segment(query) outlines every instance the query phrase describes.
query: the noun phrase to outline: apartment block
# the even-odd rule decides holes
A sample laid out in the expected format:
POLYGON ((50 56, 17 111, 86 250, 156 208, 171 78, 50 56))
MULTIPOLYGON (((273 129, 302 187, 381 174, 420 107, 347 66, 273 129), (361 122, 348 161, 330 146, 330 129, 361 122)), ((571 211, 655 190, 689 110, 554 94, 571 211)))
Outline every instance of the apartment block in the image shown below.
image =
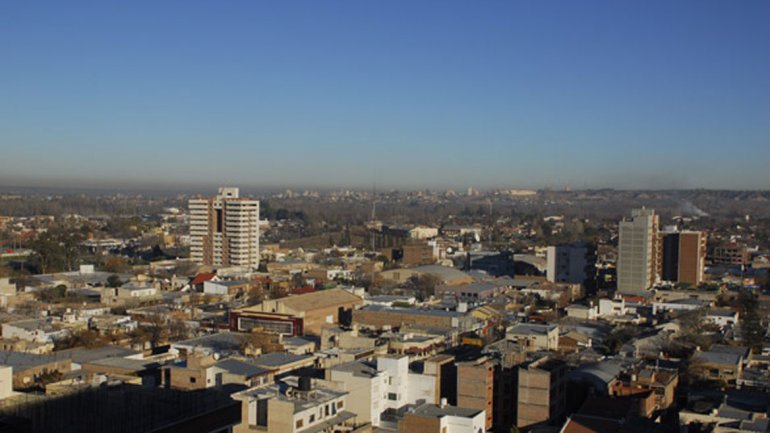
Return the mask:
POLYGON ((242 402, 242 410, 241 423, 232 430, 236 433, 254 431, 262 431, 268 433, 314 433, 326 431, 354 431, 357 415, 347 410, 347 392, 336 389, 332 384, 305 377, 289 377, 273 385, 256 387, 232 395, 234 399, 242 402))
POLYGON ((546 272, 547 280, 551 282, 564 283, 582 284, 586 290, 591 290, 595 287, 596 271, 596 246, 585 242, 566 244, 547 247, 547 263, 546 272))
POLYGON ((662 280, 689 284, 696 286, 703 281, 707 248, 706 237, 704 233, 699 231, 683 231, 679 232, 662 232, 662 280))
POLYGON ((457 406, 465 408, 476 409, 480 411, 485 411, 485 430, 492 429, 493 421, 494 385, 495 362, 485 357, 481 358, 471 361, 457 363, 457 406))
POLYGON ((556 423, 562 421, 566 410, 566 377, 567 369, 564 362, 547 357, 543 357, 520 366, 518 372, 518 388, 517 418, 516 427, 521 428, 528 428, 538 425, 556 423))
POLYGON ((622 293, 632 293, 647 290, 657 281, 660 271, 660 250, 658 246, 659 226, 659 218, 653 209, 633 209, 631 219, 619 222, 619 237, 617 271, 617 290, 622 293))
POLYGON ((259 265, 259 201, 239 197, 239 188, 222 187, 215 197, 197 197, 189 200, 190 224, 190 248, 191 258, 199 264, 221 267, 235 266, 255 270, 259 265))

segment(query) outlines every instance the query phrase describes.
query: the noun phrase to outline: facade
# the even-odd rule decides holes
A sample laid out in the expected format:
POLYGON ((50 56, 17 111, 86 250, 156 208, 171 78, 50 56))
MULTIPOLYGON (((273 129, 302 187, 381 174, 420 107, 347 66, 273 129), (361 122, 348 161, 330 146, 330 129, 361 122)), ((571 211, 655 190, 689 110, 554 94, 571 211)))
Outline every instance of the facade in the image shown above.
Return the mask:
POLYGON ((595 286, 596 270, 596 247, 585 242, 581 243, 566 244, 555 246, 549 246, 547 249, 547 265, 546 272, 547 280, 551 282, 564 283, 583 284, 587 291, 595 286))
POLYGON ((485 430, 491 429, 493 424, 494 389, 495 373, 495 363, 485 357, 476 360, 457 363, 457 406, 465 408, 474 409, 485 412, 485 430))
POLYGON ((633 209, 631 219, 619 222, 619 237, 617 271, 617 290, 622 293, 632 293, 647 290, 657 281, 660 267, 660 255, 658 245, 658 236, 659 218, 652 209, 633 209))
POLYGON ((349 394, 348 399, 349 403, 348 409, 352 412, 357 414, 361 422, 367 422, 376 427, 380 425, 380 416, 384 410, 384 398, 382 389, 387 385, 388 378, 385 373, 372 366, 359 361, 354 361, 337 365, 327 371, 326 378, 334 382, 342 383, 344 388, 349 394))
POLYGON ((220 188, 217 197, 197 197, 189 200, 190 224, 190 246, 191 258, 199 264, 225 267, 236 266, 255 270, 259 265, 259 201, 239 197, 239 188, 220 188))
POLYGON ((348 392, 335 389, 332 385, 309 377, 289 377, 272 385, 253 388, 234 394, 233 399, 241 401, 242 407, 241 423, 233 429, 234 433, 254 431, 263 431, 269 433, 293 433, 337 431, 344 426, 352 427, 355 423, 356 415, 346 410, 348 392))
POLYGON ((566 395, 567 369, 565 363, 545 357, 523 365, 518 369, 518 387, 517 420, 516 425, 519 429, 532 427, 536 425, 560 422, 566 413, 566 395))
POLYGON ((16 352, 0 351, 0 365, 12 368, 12 381, 14 389, 25 389, 30 388, 36 385, 38 380, 52 373, 57 372, 65 374, 71 371, 72 367, 72 363, 70 359, 61 359, 58 357, 50 355, 37 355, 33 354, 16 352))
POLYGON ((680 232, 662 233, 662 279, 667 281, 690 284, 696 286, 703 281, 707 248, 705 233, 698 231, 684 231, 680 232))
POLYGON ((278 299, 266 300, 259 304, 230 312, 231 330, 249 331, 255 327, 261 327, 267 332, 272 332, 287 335, 302 335, 306 334, 321 335, 323 329, 339 324, 341 316, 349 316, 352 309, 357 308, 363 305, 363 299, 344 290, 338 288, 291 296, 278 299))
POLYGON ((435 243, 432 245, 426 242, 422 243, 413 243, 405 244, 402 248, 403 252, 402 263, 407 266, 411 266, 428 265, 434 263, 436 260, 435 243))
POLYGON ((427 374, 419 374, 409 370, 409 358, 405 356, 382 356, 377 358, 376 365, 357 361, 337 365, 327 371, 327 378, 334 382, 342 383, 345 391, 349 392, 348 400, 348 410, 358 415, 358 421, 362 423, 369 423, 373 426, 378 427, 384 422, 381 417, 385 411, 392 412, 421 401, 433 403, 438 400, 438 390, 439 376, 427 374))
POLYGON ((746 246, 738 243, 729 243, 727 244, 714 246, 710 253, 711 262, 715 264, 737 265, 739 266, 748 264, 749 258, 749 254, 746 246))

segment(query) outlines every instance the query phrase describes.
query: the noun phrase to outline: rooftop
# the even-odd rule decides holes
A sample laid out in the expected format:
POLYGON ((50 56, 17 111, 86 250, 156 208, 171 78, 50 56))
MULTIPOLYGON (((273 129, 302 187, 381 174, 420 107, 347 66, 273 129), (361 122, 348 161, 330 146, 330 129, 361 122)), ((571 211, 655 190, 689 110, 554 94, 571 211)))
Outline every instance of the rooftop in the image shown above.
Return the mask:
POLYGON ((461 407, 446 405, 442 406, 436 404, 426 403, 415 408, 413 413, 420 416, 433 417, 442 418, 440 417, 449 416, 471 418, 476 416, 483 411, 482 410, 461 407))
POLYGON ((297 362, 312 359, 314 355, 297 355, 285 352, 273 352, 254 358, 254 364, 263 367, 278 367, 291 364, 297 362))
POLYGON ((558 327, 556 325, 546 324, 520 323, 514 325, 507 330, 507 333, 517 335, 546 335, 558 327))
POLYGON ((5 351, 0 351, 0 365, 10 366, 14 368, 14 372, 25 370, 29 368, 35 367, 48 364, 58 360, 55 356, 49 355, 39 355, 21 352, 5 351))

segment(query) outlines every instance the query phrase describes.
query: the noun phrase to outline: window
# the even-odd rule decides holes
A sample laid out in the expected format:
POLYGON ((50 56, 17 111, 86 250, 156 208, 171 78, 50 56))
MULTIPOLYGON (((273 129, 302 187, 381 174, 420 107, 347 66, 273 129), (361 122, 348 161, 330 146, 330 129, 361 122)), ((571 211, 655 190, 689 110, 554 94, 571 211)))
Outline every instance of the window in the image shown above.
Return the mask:
POLYGON ((315 422, 315 415, 313 414, 311 414, 309 418, 309 423, 311 423, 315 422))
POLYGON ((341 400, 337 402, 337 408, 339 409, 343 408, 344 403, 345 402, 341 400))
POLYGON ((304 423, 303 424, 303 419, 298 419, 295 423, 295 428, 299 429, 299 428, 303 427, 304 423))
POLYGON ((388 397, 387 395, 388 400, 392 400, 393 401, 397 400, 397 394, 395 393, 388 393, 388 397))
POLYGON ((196 379, 195 377, 191 377, 189 378, 190 382, 191 383, 196 383, 196 379))

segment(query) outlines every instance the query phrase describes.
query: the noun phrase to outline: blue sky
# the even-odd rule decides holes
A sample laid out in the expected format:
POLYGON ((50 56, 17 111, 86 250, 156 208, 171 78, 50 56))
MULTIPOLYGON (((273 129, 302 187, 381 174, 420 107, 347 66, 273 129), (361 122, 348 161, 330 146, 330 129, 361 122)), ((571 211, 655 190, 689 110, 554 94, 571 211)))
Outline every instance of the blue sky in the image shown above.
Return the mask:
POLYGON ((8 1, 0 3, 0 185, 177 185, 312 186, 474 187, 770 188, 770 1, 753 1, 614 1, 257 1, 8 1))

